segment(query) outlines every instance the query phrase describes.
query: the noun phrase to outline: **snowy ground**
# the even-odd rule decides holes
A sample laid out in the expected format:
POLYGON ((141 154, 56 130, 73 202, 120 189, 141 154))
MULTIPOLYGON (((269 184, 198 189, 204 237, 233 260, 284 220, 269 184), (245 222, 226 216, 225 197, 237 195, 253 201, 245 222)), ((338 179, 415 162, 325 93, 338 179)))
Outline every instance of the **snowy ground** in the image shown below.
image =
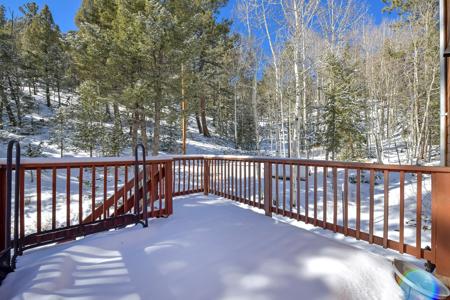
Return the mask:
POLYGON ((17 270, 8 276, 0 288, 0 299, 59 299, 65 297, 73 299, 284 299, 401 299, 401 291, 393 279, 391 263, 385 258, 286 224, 278 219, 270 219, 234 202, 213 196, 194 195, 176 198, 174 205, 174 215, 167 219, 152 219, 148 229, 138 226, 117 231, 100 233, 77 241, 50 247, 32 250, 19 257, 17 270))

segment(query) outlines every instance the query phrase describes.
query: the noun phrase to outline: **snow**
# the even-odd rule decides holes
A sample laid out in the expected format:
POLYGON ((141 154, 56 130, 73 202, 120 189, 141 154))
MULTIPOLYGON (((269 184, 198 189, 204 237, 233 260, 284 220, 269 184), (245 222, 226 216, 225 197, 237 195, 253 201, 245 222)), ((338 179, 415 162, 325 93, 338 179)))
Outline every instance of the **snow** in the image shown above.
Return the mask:
POLYGON ((385 257, 361 250, 335 240, 326 238, 282 222, 279 218, 267 218, 262 211, 215 196, 192 195, 175 199, 173 215, 167 219, 151 219, 148 228, 143 229, 140 225, 120 230, 100 233, 72 242, 28 251, 18 259, 18 269, 7 277, 0 289, 0 299, 59 299, 65 297, 76 299, 328 299, 401 299, 402 294, 393 277, 392 265, 385 257))

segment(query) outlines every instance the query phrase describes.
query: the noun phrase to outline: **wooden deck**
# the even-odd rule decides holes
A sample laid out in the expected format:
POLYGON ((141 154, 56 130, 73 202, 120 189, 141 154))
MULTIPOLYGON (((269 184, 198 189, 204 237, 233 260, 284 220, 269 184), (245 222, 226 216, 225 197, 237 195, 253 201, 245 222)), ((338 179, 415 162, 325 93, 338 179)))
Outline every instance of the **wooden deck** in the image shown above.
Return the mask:
POLYGON ((111 232, 100 233, 78 240, 56 246, 32 250, 19 257, 17 270, 6 278, 0 289, 0 299, 37 299, 44 296, 53 299, 61 297, 83 299, 223 299, 400 299, 401 293, 392 276, 391 266, 387 259, 264 216, 264 212, 239 203, 216 196, 195 195, 176 197, 174 204, 174 214, 168 219, 151 219, 147 228, 138 225, 134 227, 111 232))

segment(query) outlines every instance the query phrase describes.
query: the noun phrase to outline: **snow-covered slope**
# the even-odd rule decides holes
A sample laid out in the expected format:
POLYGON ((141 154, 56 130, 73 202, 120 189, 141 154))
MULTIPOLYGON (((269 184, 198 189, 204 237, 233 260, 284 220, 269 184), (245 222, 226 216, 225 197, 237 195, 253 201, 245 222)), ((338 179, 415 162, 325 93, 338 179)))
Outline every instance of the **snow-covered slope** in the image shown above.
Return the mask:
MULTIPOLYGON (((50 157, 60 157, 60 150, 56 144, 52 143, 51 138, 51 133, 52 119, 55 114, 57 103, 53 101, 54 108, 48 108, 46 105, 45 95, 40 91, 37 96, 33 96, 34 107, 33 112, 26 113, 23 118, 24 125, 22 129, 5 127, 4 129, 0 129, 0 158, 6 157, 6 146, 9 140, 16 139, 21 143, 22 151, 22 156, 29 156, 30 149, 39 152, 37 156, 50 157)), ((189 121, 187 145, 187 154, 247 154, 249 153, 234 148, 234 143, 226 138, 222 138, 216 135, 209 138, 199 134, 195 124, 195 119, 191 118, 189 121)), ((64 151, 64 157, 88 157, 89 153, 82 151, 70 145, 64 151)), ((77 100, 77 96, 70 94, 62 94, 63 104, 68 102, 75 103, 77 100)), ((130 148, 125 148, 122 155, 130 155, 132 152, 130 148)), ((214 134, 215 128, 211 127, 210 132, 214 134)), ((162 127, 163 135, 165 125, 163 122, 162 127)), ((175 141, 181 146, 181 140, 175 141)), ((93 153, 97 156, 101 156, 101 153, 93 153)), ((166 154, 179 154, 177 153, 170 153, 160 152, 166 154)))

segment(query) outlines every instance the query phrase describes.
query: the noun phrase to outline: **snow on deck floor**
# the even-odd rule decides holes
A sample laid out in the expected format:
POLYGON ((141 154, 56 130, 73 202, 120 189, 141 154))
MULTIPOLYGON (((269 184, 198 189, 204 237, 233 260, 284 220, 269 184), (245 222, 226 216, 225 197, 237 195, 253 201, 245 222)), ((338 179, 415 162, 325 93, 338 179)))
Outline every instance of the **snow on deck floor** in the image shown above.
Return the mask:
POLYGON ((0 288, 0 299, 176 299, 401 299, 401 291, 394 281, 390 262, 382 257, 318 235, 239 207, 237 203, 214 196, 193 195, 177 198, 174 202, 174 215, 167 219, 152 219, 148 228, 142 229, 141 225, 121 230, 99 233, 74 242, 29 251, 19 258, 17 271, 9 275, 0 288))

